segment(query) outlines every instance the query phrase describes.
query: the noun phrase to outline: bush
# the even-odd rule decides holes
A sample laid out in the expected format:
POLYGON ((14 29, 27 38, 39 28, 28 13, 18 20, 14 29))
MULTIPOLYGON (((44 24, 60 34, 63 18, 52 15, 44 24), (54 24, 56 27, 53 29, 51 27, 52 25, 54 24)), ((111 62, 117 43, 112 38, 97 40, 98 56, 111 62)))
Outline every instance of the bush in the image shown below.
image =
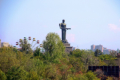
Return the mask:
POLYGON ((100 69, 98 69, 94 72, 98 78, 102 77, 104 74, 104 72, 100 69))
POLYGON ((86 73, 86 78, 87 76, 88 80, 99 80, 96 76, 92 71, 90 71, 86 73))
POLYGON ((4 72, 1 70, 0 71, 0 80, 6 80, 6 76, 4 72))
POLYGON ((15 66, 11 67, 12 68, 8 70, 7 75, 7 79, 10 80, 19 80, 17 79, 22 80, 23 80, 27 78, 27 73, 23 68, 19 67, 13 67, 15 66))

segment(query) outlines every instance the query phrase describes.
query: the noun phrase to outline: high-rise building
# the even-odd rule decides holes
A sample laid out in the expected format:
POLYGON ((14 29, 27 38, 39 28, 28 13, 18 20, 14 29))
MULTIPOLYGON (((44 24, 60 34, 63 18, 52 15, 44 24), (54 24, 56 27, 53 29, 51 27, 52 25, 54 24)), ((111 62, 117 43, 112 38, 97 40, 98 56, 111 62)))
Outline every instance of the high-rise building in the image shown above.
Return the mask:
POLYGON ((92 45, 91 48, 92 51, 96 51, 97 49, 101 51, 102 53, 103 51, 103 46, 101 45, 92 45))
POLYGON ((95 45, 92 45, 91 48, 92 51, 95 51, 95 45))
POLYGON ((110 54, 111 50, 109 49, 104 49, 103 52, 105 54, 110 54))
POLYGON ((110 54, 111 50, 112 49, 108 49, 104 47, 101 45, 92 45, 91 48, 91 50, 95 52, 97 49, 99 50, 105 54, 110 54))

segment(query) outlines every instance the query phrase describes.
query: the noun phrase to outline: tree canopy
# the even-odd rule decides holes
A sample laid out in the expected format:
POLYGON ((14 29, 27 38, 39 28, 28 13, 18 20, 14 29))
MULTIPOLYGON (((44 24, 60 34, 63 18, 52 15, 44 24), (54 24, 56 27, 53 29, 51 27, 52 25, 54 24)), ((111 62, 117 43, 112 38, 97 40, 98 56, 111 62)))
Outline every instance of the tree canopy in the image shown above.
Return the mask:
POLYGON ((43 48, 45 49, 45 53, 49 55, 49 56, 53 58, 57 57, 61 57, 63 53, 64 55, 65 51, 65 47, 60 38, 58 34, 56 33, 48 33, 46 37, 46 40, 43 41, 43 48))

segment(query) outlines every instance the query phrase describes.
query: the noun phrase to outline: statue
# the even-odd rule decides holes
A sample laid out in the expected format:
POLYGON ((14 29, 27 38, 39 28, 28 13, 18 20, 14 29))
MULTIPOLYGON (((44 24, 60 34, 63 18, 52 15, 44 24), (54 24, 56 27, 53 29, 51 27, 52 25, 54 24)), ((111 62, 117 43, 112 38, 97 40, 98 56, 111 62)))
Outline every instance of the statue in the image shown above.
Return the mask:
POLYGON ((64 43, 68 43, 66 39, 66 30, 70 29, 72 28, 66 28, 65 20, 62 20, 62 23, 59 24, 60 28, 62 31, 62 42, 64 43))

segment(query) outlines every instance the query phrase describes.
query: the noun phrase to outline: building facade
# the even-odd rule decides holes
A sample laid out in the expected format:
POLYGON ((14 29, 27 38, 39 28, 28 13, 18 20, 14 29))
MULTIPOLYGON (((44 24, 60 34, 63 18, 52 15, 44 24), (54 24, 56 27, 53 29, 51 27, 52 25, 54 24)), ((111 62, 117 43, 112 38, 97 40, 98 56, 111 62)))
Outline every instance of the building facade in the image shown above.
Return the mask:
POLYGON ((101 51, 102 53, 103 51, 103 46, 101 45, 92 45, 91 48, 91 50, 95 52, 97 49, 101 51))
POLYGON ((104 47, 101 45, 91 45, 91 49, 94 53, 97 49, 99 50, 105 54, 111 54, 109 53, 114 51, 115 50, 108 49, 104 47))
POLYGON ((95 45, 92 45, 91 48, 92 51, 95 51, 95 45))
POLYGON ((9 47, 11 45, 9 43, 5 42, 1 42, 1 38, 0 41, 0 48, 3 47, 9 47))
POLYGON ((103 53, 108 54, 110 54, 111 50, 109 49, 105 49, 104 48, 103 53))
POLYGON ((1 45, 3 47, 9 47, 10 46, 9 43, 5 42, 2 42, 1 45))

